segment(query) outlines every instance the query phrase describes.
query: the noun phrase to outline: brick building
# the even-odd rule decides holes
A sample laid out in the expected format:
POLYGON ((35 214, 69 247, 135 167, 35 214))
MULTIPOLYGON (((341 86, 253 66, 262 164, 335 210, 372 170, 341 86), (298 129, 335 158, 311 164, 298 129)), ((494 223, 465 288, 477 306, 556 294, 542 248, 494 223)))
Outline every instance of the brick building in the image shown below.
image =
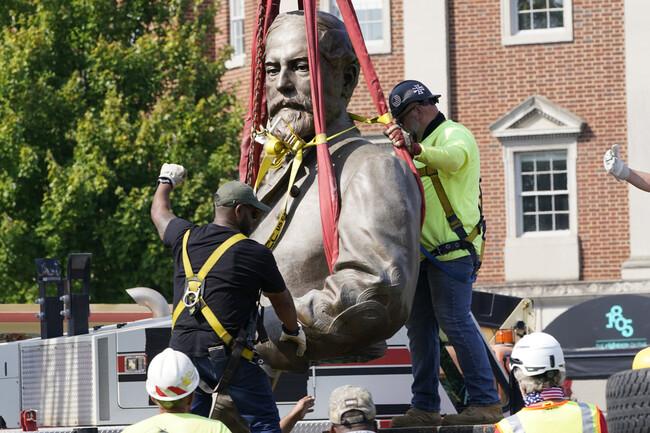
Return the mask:
MULTIPOLYGON (((650 227, 644 220, 650 213, 650 196, 611 178, 602 169, 603 154, 613 143, 620 143, 623 157, 633 167, 650 170, 650 103, 649 73, 650 41, 643 29, 650 16, 650 3, 632 0, 531 0, 526 7, 516 0, 356 0, 355 5, 374 64, 386 95, 401 79, 417 78, 442 95, 440 107, 447 117, 465 124, 475 135, 481 151, 482 190, 488 231, 485 259, 476 289, 533 298, 538 306, 538 324, 541 329, 568 307, 596 295, 650 292, 650 227)), ((247 103, 250 75, 250 53, 258 1, 250 0, 223 0, 216 26, 223 31, 215 36, 215 47, 230 43, 235 49, 223 83, 236 86, 241 101, 247 103)), ((369 117, 377 114, 361 78, 349 110, 369 117)), ((371 139, 382 141, 378 126, 361 128, 371 139)), ((335 0, 321 0, 320 9, 334 11, 335 0)), ((294 10, 297 1, 283 0, 281 10, 294 10)))

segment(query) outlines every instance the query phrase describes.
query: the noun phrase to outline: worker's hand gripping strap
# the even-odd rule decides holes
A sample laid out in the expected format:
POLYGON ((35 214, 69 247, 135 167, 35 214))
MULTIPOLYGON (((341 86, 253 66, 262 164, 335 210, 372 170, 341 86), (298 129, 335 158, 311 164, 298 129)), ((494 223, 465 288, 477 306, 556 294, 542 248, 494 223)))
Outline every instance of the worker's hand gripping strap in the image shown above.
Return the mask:
MULTIPOLYGON (((188 299, 191 304, 190 311, 198 308, 214 331, 227 346, 232 348, 233 343, 233 338, 226 330, 208 306, 203 299, 202 294, 203 289, 202 285, 206 276, 220 258, 231 246, 247 237, 240 233, 233 235, 220 245, 210 256, 201 268, 196 276, 194 275, 187 251, 187 244, 190 230, 187 230, 183 239, 183 262, 185 273, 187 280, 187 286, 183 297, 174 310, 172 318, 172 330, 183 309, 187 306, 184 300, 188 299)), ((244 348, 242 356, 249 360, 253 358, 254 354, 250 349, 244 348)))
MULTIPOLYGON (((479 195, 480 201, 479 207, 480 215, 479 221, 470 234, 468 235, 464 229, 462 221, 458 218, 453 209, 439 177, 437 170, 426 166, 418 170, 420 176, 429 176, 442 206, 451 229, 455 232, 461 242, 450 242, 436 246, 436 254, 444 254, 459 249, 467 249, 472 259, 474 268, 473 275, 474 281, 482 262, 482 258, 485 240, 485 223, 482 213, 482 193, 479 195), (483 231, 481 250, 478 255, 472 241, 483 231)), ((460 281, 464 280, 457 278, 450 274, 437 264, 435 264, 449 275, 460 281)), ((428 252, 424 255, 428 258, 434 256, 428 252)), ((440 263, 437 259, 433 259, 437 262, 440 263)))

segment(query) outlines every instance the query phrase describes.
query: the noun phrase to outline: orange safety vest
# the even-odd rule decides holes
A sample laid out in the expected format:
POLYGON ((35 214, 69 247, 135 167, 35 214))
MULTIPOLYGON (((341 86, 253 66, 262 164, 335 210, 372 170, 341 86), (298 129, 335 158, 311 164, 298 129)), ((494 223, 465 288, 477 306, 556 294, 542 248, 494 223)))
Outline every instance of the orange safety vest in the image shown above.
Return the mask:
POLYGON ((515 414, 504 419, 497 424, 498 429, 504 433, 542 433, 555 431, 565 433, 601 433, 600 415, 598 407, 591 404, 574 402, 569 400, 560 402, 547 401, 542 404, 525 408, 515 414))

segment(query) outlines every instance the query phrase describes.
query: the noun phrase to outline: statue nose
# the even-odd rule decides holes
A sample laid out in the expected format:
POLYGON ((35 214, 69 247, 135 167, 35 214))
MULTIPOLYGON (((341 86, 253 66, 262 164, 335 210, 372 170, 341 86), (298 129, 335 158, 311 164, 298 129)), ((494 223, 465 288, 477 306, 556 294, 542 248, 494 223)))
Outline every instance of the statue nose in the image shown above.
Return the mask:
POLYGON ((277 83, 277 86, 280 91, 284 91, 293 90, 295 87, 291 71, 285 69, 280 72, 277 83))

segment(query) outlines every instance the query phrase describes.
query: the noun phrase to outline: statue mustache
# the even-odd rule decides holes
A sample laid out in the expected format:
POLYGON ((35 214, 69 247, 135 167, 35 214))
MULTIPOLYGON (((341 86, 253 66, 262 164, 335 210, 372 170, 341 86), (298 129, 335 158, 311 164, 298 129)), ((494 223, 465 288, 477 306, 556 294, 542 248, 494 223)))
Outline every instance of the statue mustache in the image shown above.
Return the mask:
POLYGON ((297 97, 292 99, 287 99, 283 98, 277 101, 278 102, 272 101, 274 102, 269 101, 268 108, 269 106, 269 113, 270 117, 275 117, 277 113, 281 110, 285 108, 294 110, 299 111, 303 111, 311 115, 313 110, 313 107, 310 98, 301 97, 297 97))

